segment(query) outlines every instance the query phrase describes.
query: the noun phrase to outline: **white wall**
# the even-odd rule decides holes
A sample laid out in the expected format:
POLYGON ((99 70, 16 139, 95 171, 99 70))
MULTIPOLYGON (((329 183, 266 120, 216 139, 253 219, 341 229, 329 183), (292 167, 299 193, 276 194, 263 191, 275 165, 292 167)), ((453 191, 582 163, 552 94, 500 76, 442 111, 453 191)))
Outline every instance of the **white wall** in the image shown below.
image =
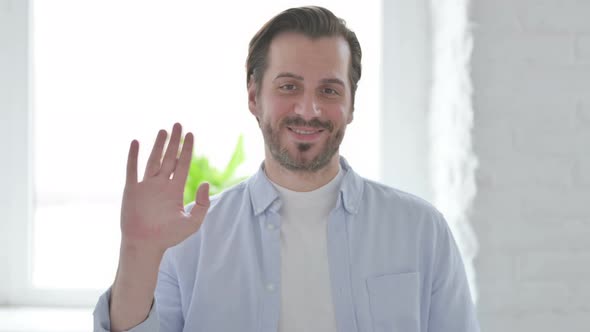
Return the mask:
POLYGON ((483 332, 500 331, 588 331, 590 325, 590 200, 590 2, 570 0, 473 0, 472 7, 475 41, 473 61, 474 106, 475 110, 474 149, 480 162, 477 177, 478 194, 473 207, 473 222, 480 244, 480 251, 476 263, 480 294, 478 307, 483 332))

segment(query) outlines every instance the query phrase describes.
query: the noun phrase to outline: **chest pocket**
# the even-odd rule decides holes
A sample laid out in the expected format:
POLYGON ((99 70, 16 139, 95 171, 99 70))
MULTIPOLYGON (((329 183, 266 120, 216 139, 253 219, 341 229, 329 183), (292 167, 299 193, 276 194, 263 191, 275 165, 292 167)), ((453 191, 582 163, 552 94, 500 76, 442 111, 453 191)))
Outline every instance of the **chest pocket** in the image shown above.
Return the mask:
POLYGON ((419 275, 416 271, 412 273, 392 274, 368 278, 367 283, 373 327, 373 332, 416 332, 420 331, 420 288, 419 275))

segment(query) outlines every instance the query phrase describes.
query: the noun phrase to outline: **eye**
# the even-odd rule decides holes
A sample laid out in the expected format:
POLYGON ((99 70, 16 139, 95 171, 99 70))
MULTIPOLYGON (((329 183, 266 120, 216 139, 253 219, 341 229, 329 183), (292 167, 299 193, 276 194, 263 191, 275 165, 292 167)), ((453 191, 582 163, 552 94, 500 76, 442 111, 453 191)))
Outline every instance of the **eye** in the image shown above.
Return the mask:
POLYGON ((296 85, 287 83, 288 84, 284 84, 279 87, 280 90, 288 91, 292 91, 297 89, 296 85))
POLYGON ((340 95, 338 91, 334 89, 326 87, 328 88, 322 88, 322 93, 329 95, 340 95))

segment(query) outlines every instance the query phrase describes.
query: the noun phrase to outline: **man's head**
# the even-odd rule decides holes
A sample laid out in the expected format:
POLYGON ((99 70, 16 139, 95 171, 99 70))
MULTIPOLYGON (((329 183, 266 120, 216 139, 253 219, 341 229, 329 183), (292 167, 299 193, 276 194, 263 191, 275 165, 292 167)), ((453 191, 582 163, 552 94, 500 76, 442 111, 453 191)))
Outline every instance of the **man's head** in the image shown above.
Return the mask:
POLYGON ((310 38, 315 39, 321 37, 329 37, 340 36, 344 38, 348 44, 351 54, 348 73, 348 77, 351 88, 352 104, 354 107, 354 99, 358 82, 361 77, 361 64, 362 52, 360 44, 355 33, 347 28, 345 21, 337 17, 330 11, 321 7, 311 6, 309 7, 303 7, 287 9, 270 20, 261 28, 251 40, 249 44, 249 50, 246 64, 247 78, 247 85, 253 83, 260 86, 263 76, 268 64, 268 50, 274 37, 283 32, 293 32, 302 34, 310 38))
POLYGON ((354 95, 361 72, 360 61, 361 55, 360 46, 354 34, 344 26, 344 22, 325 9, 316 7, 288 9, 270 21, 252 38, 247 64, 249 109, 256 117, 262 130, 267 149, 267 156, 289 170, 313 172, 323 168, 334 160, 348 123, 352 121, 354 95))

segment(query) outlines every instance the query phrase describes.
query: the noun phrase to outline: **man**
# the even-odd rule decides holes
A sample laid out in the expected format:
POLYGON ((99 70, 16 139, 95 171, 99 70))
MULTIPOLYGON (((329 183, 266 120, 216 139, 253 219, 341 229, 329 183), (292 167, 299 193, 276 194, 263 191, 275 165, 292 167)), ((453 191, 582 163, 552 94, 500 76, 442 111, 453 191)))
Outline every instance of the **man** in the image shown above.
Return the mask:
POLYGON ((305 331, 479 331, 461 259, 445 221, 439 212, 419 198, 364 179, 357 175, 338 152, 347 126, 353 119, 354 94, 361 75, 361 49, 354 33, 329 11, 318 7, 288 9, 269 21, 251 40, 247 64, 248 107, 259 123, 265 142, 265 159, 258 173, 246 181, 209 200, 207 183, 200 186, 194 203, 183 209, 182 196, 192 150, 193 136, 188 132, 177 160, 181 133, 180 124, 174 126, 166 152, 162 158, 167 133, 160 130, 148 161, 143 182, 137 182, 138 143, 133 141, 130 148, 121 219, 122 238, 119 265, 114 285, 99 300, 95 312, 95 330, 100 331, 305 331))

